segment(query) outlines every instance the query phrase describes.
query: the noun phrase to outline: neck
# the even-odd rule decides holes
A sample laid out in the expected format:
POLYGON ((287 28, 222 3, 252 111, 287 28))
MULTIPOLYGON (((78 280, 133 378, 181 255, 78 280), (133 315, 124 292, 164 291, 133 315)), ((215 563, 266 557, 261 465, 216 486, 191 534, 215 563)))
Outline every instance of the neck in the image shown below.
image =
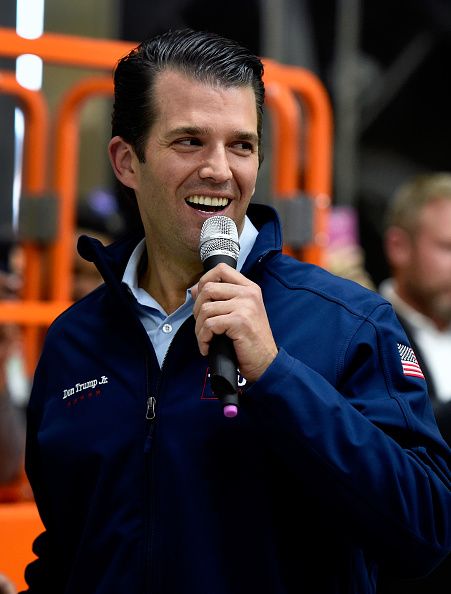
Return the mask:
POLYGON ((439 316, 436 315, 433 311, 403 288, 403 286, 396 283, 394 285, 394 289, 399 298, 411 308, 430 320, 439 331, 445 331, 449 326, 449 320, 445 320, 439 316))
POLYGON ((202 265, 198 259, 186 260, 179 262, 173 259, 167 259, 157 254, 153 248, 147 251, 147 263, 139 277, 139 286, 148 292, 162 307, 167 314, 171 314, 185 302, 187 289, 196 284, 203 273, 202 265))

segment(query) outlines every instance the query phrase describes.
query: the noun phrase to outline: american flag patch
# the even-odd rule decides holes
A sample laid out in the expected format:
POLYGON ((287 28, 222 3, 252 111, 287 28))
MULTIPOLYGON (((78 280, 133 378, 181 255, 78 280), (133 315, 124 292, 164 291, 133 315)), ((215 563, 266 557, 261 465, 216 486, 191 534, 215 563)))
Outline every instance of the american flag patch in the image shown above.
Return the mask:
POLYGON ((424 379, 424 376, 416 357, 412 348, 402 344, 397 344, 399 353, 401 360, 402 367, 404 375, 416 377, 424 379))

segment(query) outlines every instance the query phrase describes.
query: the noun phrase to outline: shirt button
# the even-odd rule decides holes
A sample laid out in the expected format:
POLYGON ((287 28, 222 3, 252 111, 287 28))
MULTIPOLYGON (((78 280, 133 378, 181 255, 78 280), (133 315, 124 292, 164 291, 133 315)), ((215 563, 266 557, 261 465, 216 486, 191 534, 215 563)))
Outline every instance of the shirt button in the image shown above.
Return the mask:
POLYGON ((172 332, 172 325, 167 323, 165 324, 164 324, 162 328, 163 332, 167 334, 172 332))

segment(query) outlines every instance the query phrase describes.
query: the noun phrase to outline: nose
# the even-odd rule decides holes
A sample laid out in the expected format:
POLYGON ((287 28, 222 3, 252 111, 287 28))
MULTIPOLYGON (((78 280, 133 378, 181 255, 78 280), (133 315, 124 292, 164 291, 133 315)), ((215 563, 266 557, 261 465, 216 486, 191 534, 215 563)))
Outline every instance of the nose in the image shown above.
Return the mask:
POLYGON ((232 174, 229 163, 227 152, 225 147, 217 147, 213 149, 206 155, 204 160, 199 168, 199 177, 202 179, 211 179, 218 183, 222 183, 232 178, 232 174))

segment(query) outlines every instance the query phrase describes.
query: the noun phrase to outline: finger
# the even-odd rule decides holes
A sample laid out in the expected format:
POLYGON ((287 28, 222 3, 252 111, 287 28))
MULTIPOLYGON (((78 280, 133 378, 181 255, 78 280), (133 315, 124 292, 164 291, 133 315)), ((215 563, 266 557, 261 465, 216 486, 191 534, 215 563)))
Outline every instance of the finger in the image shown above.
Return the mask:
POLYGON ((193 313, 196 318, 203 305, 210 302, 221 301, 228 301, 238 297, 244 297, 245 293, 244 292, 243 287, 229 283, 207 282, 198 294, 194 304, 193 313))
POLYGON ((207 318, 197 327, 196 333, 200 351, 202 355, 207 355, 209 350, 210 343, 214 335, 227 334, 231 327, 230 313, 207 318))
POLYGON ((211 318, 215 318, 218 316, 224 316, 229 314, 233 312, 235 305, 232 300, 227 300, 225 301, 208 301, 202 305, 194 316, 196 321, 195 328, 196 333, 198 333, 207 320, 211 318))
POLYGON ((207 282, 222 282, 246 286, 252 283, 252 282, 235 269, 226 264, 222 263, 204 274, 199 281, 199 293, 207 282))
POLYGON ((221 300, 230 299, 240 294, 238 287, 244 288, 245 287, 256 289, 257 285, 245 277, 239 272, 224 264, 221 264, 216 267, 204 275, 196 286, 192 288, 191 293, 195 301, 194 310, 194 315, 196 316, 202 304, 209 300, 221 300), (212 282, 212 286, 208 285, 212 282))

